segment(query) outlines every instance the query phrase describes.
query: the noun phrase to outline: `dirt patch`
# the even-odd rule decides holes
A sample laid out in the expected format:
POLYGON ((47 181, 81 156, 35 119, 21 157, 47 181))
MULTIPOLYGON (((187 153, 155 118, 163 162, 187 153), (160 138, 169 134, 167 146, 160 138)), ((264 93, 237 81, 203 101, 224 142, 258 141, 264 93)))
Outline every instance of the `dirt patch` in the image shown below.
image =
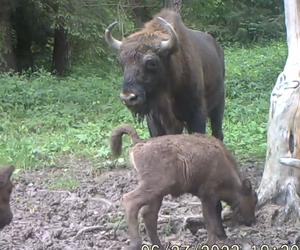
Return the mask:
MULTIPOLYGON (((12 197, 12 209, 14 213, 14 218, 12 223, 0 232, 0 249, 34 250, 43 249, 74 249, 78 250, 95 249, 120 249, 128 243, 121 198, 123 194, 133 189, 137 182, 134 171, 129 169, 102 172, 94 169, 89 161, 72 157, 67 157, 60 161, 55 169, 45 169, 24 173, 15 180, 15 187, 12 197)), ((191 248, 180 248, 183 249, 193 249, 204 242, 207 236, 202 222, 197 217, 201 215, 201 203, 197 198, 190 195, 185 195, 179 198, 174 199, 168 196, 164 199, 159 218, 159 234, 163 242, 183 246, 191 246, 191 248), (191 217, 196 219, 191 221, 191 217)), ((299 227, 287 225, 272 225, 272 214, 279 208, 273 205, 264 208, 257 213, 257 223, 253 227, 233 226, 228 222, 224 223, 226 232, 229 238, 228 243, 237 243, 246 246, 266 244, 273 247, 279 247, 284 244, 299 244, 300 240, 299 227)), ((262 175, 263 164, 249 161, 243 163, 242 172, 251 178, 252 183, 257 187, 262 175)), ((146 242, 148 240, 142 223, 141 232, 146 242)))

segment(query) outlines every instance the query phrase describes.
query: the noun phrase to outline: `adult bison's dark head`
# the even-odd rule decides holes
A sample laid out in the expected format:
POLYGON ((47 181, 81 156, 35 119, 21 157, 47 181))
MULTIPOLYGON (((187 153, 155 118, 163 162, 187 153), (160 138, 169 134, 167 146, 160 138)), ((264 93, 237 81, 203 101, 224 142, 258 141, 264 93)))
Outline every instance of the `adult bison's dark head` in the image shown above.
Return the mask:
POLYGON ((179 42, 175 31, 171 24, 161 17, 157 17, 145 25, 145 27, 140 31, 133 34, 121 41, 114 38, 111 33, 117 22, 112 23, 106 30, 105 35, 105 39, 110 46, 119 51, 119 55, 124 75, 122 91, 120 97, 123 103, 135 114, 142 117, 150 111, 153 103, 156 102, 156 97, 165 90, 168 76, 169 57, 173 52, 177 50, 179 42))

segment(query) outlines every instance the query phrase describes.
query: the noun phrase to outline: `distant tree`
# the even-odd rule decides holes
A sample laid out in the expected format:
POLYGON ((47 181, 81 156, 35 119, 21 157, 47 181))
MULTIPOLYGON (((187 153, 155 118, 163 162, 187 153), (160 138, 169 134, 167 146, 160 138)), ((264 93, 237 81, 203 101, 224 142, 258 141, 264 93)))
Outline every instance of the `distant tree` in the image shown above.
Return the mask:
POLYGON ((145 22, 149 20, 151 17, 150 11, 146 4, 144 0, 130 0, 130 5, 132 6, 132 10, 136 28, 141 28, 145 22))
POLYGON ((54 35, 53 56, 52 67, 55 73, 58 75, 62 76, 66 74, 70 68, 69 44, 68 39, 67 32, 62 25, 57 25, 59 26, 55 28, 54 35))
POLYGON ((50 35, 49 31, 50 29, 49 24, 47 12, 41 12, 41 8, 37 0, 8 0, 10 1, 4 0, 3 4, 7 7, 2 9, 4 15, 0 14, 0 19, 5 20, 0 26, 6 31, 3 33, 5 43, 0 45, 0 51, 6 51, 1 55, 5 60, 5 64, 9 66, 6 70, 10 69, 14 69, 20 72, 34 68, 34 53, 41 53, 42 49, 47 43, 50 35))
POLYGON ((52 2, 51 6, 54 12, 54 39, 53 50, 52 65, 52 69, 57 75, 62 76, 66 74, 70 69, 70 48, 67 28, 65 19, 66 17, 66 9, 71 9, 71 8, 66 1, 64 6, 63 1, 57 2, 52 2))
POLYGON ((33 69, 33 57, 31 47, 32 47, 33 39, 32 34, 33 36, 33 28, 35 13, 34 5, 30 0, 25 0, 21 2, 18 1, 15 9, 12 15, 12 24, 14 29, 16 33, 16 44, 14 49, 16 58, 18 72, 22 72, 24 70, 33 69))
POLYGON ((48 64, 56 74, 63 75, 67 73, 70 68, 71 52, 71 48, 76 50, 75 56, 95 57, 95 55, 105 54, 106 50, 103 45, 103 31, 107 24, 108 17, 114 13, 113 6, 109 5, 106 9, 98 1, 64 0, 1 0, 0 15, 0 65, 2 72, 11 69, 15 69, 20 72, 42 66, 41 62, 48 64))
POLYGON ((0 13, 0 71, 16 70, 16 61, 15 54, 13 49, 14 37, 14 32, 10 20, 13 8, 12 3, 10 0, 3 0, 1 4, 0 13))

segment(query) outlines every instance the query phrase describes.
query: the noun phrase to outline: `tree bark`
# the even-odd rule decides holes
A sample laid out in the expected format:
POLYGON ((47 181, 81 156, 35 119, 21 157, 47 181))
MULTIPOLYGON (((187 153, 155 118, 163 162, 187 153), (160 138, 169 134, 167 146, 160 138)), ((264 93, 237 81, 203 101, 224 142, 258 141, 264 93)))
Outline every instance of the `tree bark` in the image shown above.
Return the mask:
POLYGON ((269 117, 266 161, 262 180, 258 189, 259 206, 262 206, 269 202, 275 203, 281 206, 281 211, 276 218, 284 221, 289 220, 296 222, 300 219, 300 202, 299 198, 300 192, 300 100, 300 2, 297 0, 284 0, 285 14, 285 20, 287 33, 288 57, 283 72, 278 76, 277 81, 271 95, 269 117))
POLYGON ((24 70, 32 69, 33 67, 33 57, 31 49, 32 43, 32 33, 31 29, 30 24, 27 19, 25 8, 25 6, 21 5, 16 8, 16 9, 14 13, 14 28, 16 32, 16 37, 17 37, 16 41, 15 52, 18 72, 22 72, 24 70))
POLYGON ((0 10, 0 45, 1 43, 0 52, 0 72, 3 72, 11 70, 16 70, 16 60, 13 48, 13 29, 12 27, 10 17, 11 19, 11 5, 9 0, 4 0, 2 4, 2 8, 0 10))
POLYGON ((182 4, 182 0, 165 0, 165 4, 164 4, 166 8, 169 8, 174 10, 179 13, 180 13, 182 6, 183 2, 182 4))
POLYGON ((54 39, 53 60, 53 69, 57 75, 62 76, 66 74, 70 68, 69 51, 69 43, 67 37, 67 33, 65 29, 61 26, 59 26, 55 29, 54 35, 54 39))
POLYGON ((130 2, 133 7, 132 9, 135 22, 136 29, 137 28, 142 28, 144 23, 148 21, 151 17, 149 13, 149 9, 145 6, 143 6, 143 1, 141 0, 131 0, 130 2))

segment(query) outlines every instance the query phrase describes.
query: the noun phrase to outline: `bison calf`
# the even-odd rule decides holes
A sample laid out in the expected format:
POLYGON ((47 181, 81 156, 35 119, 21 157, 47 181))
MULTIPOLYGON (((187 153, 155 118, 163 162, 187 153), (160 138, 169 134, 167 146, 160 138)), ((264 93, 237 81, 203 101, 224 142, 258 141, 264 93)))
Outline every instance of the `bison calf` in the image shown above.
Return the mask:
POLYGON ((139 235, 138 224, 138 212, 143 206, 142 215, 148 235, 152 243, 161 246, 161 243, 157 234, 157 225, 158 213, 164 196, 170 194, 175 197, 185 193, 190 193, 199 197, 202 204, 202 208, 208 235, 208 243, 212 243, 219 239, 224 239, 226 236, 221 219, 221 200, 229 204, 232 208, 237 219, 243 224, 250 225, 255 221, 255 208, 257 201, 257 195, 252 189, 251 184, 249 180, 242 180, 238 172, 236 163, 232 155, 225 147, 222 142, 215 138, 200 134, 195 134, 167 135, 153 138, 144 141, 139 138, 134 128, 128 125, 125 125, 113 130, 111 140, 111 148, 114 155, 119 156, 122 149, 122 135, 126 134, 130 135, 135 145, 130 151, 129 155, 131 163, 137 171, 139 182, 138 187, 134 190, 124 195, 123 200, 131 243, 128 249, 132 250, 136 250, 141 248, 142 241, 139 235))
POLYGON ((0 168, 0 229, 4 228, 7 225, 11 222, 13 216, 10 207, 10 203, 9 203, 12 190, 13 186, 11 182, 10 178, 14 170, 14 166, 10 166, 8 167, 4 167, 0 168))

